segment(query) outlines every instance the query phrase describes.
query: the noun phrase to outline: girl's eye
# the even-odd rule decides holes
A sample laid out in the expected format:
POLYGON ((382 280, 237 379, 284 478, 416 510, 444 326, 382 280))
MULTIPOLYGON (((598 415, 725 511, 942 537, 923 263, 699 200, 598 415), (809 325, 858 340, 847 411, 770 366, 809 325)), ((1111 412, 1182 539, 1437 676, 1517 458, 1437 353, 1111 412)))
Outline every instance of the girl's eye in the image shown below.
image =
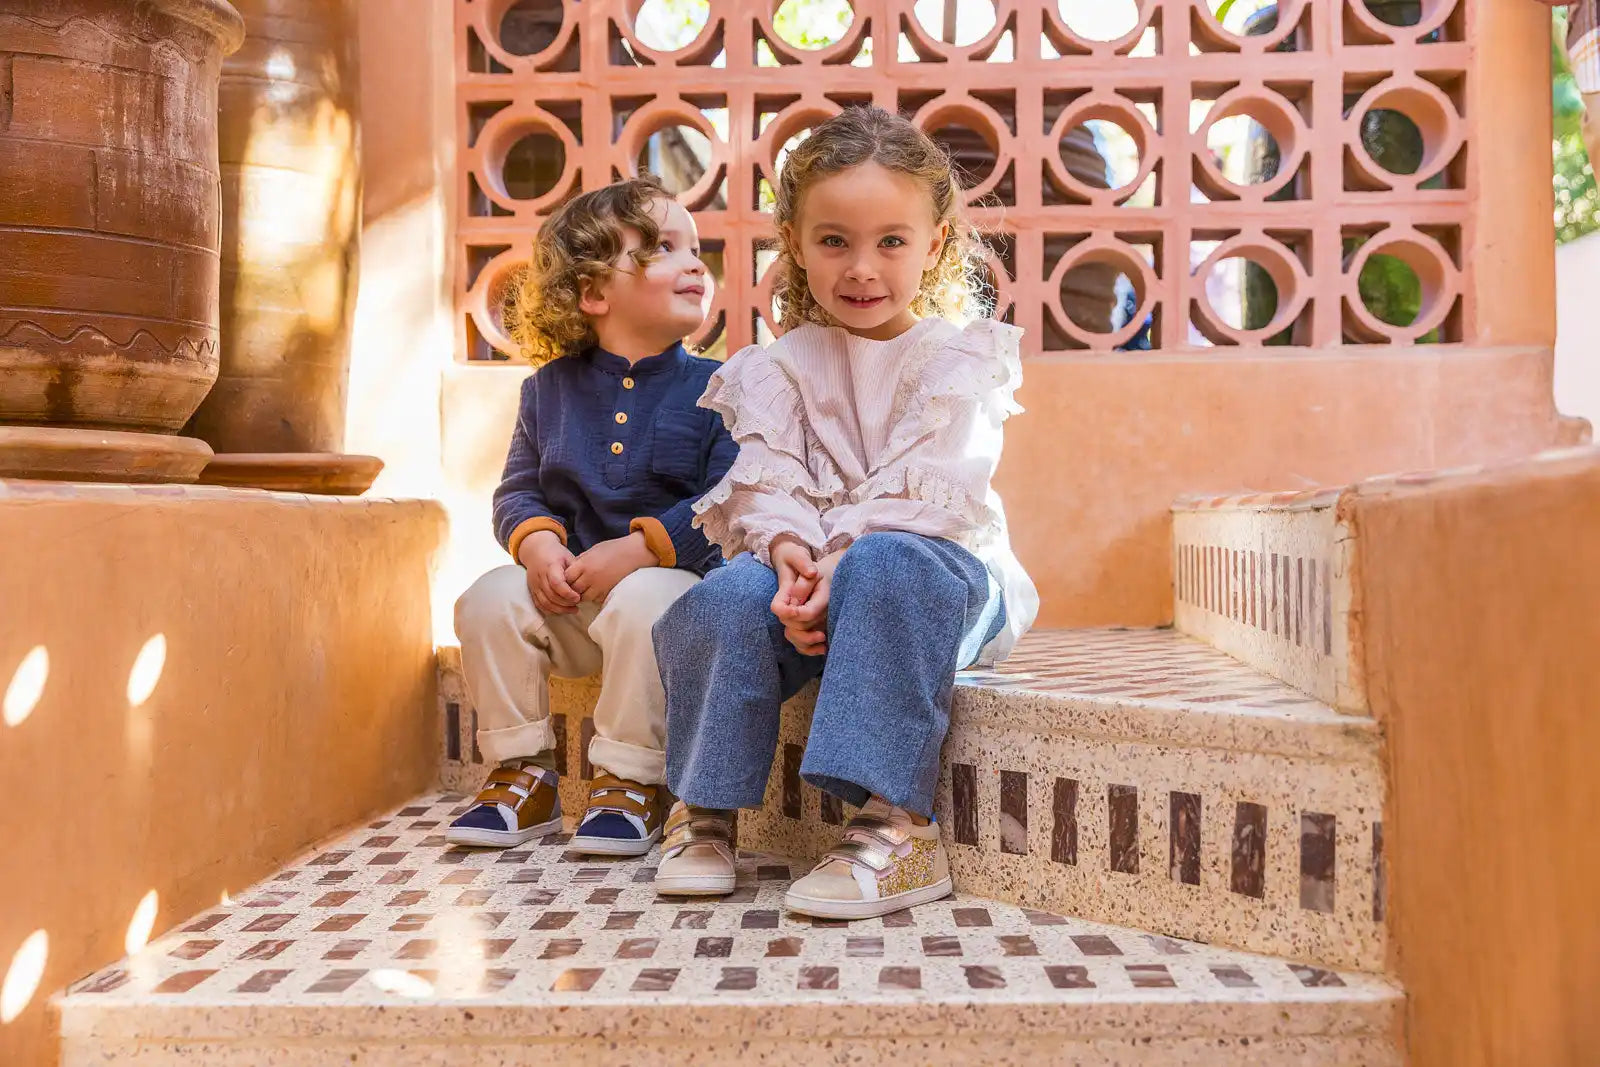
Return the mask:
POLYGON ((881 243, 884 247, 895 248, 901 247, 905 245, 905 240, 898 236, 890 236, 883 239, 881 243))
POLYGON ((837 235, 830 235, 823 238, 821 243, 826 247, 835 248, 841 248, 845 246, 844 239, 837 235))

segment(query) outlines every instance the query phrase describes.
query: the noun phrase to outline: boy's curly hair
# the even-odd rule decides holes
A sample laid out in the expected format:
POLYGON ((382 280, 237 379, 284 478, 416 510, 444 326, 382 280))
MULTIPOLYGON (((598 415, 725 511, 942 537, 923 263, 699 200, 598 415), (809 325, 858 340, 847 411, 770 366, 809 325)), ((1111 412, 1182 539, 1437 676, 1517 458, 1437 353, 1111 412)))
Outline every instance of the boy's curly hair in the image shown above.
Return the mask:
POLYGON ((980 246, 974 230, 963 220, 961 189, 948 153, 909 120, 874 106, 855 106, 818 125, 785 159, 776 193, 776 217, 779 233, 774 293, 783 329, 806 323, 837 325, 817 303, 809 287, 806 271, 798 265, 784 227, 794 225, 804 193, 816 180, 868 162, 921 179, 931 197, 936 222, 950 225, 936 265, 925 273, 911 310, 920 317, 943 317, 957 321, 975 316, 981 273, 980 246))
POLYGON ((525 359, 537 366, 563 356, 575 354, 597 343, 591 323, 578 307, 585 285, 594 285, 614 271, 626 245, 626 230, 636 231, 640 237, 638 248, 629 255, 640 268, 650 263, 659 242, 659 228, 650 211, 656 200, 673 199, 657 177, 646 174, 580 195, 564 204, 543 223, 536 237, 530 264, 515 275, 507 296, 505 314, 507 327, 525 359))

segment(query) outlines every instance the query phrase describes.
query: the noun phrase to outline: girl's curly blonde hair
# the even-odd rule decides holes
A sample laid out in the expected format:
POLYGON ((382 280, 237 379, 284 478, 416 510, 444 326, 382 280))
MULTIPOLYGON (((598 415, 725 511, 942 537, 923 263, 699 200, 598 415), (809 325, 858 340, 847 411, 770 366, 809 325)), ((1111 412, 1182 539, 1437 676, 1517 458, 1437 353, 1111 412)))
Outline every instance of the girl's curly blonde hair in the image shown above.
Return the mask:
POLYGON ((788 153, 779 178, 775 208, 779 234, 774 293, 783 329, 805 324, 838 325, 811 295, 806 272, 797 262, 789 236, 806 190, 818 179, 870 162, 919 179, 929 191, 937 224, 948 224, 947 235, 935 266, 925 272, 911 310, 919 317, 940 317, 960 321, 976 317, 982 265, 976 234, 961 216, 961 189, 948 153, 909 120, 874 106, 855 106, 818 125, 805 140, 788 153))
POLYGON ((628 229, 639 233, 639 245, 628 255, 641 268, 653 259, 660 237, 659 226, 650 212, 657 201, 672 198, 657 177, 647 174, 580 195, 564 204, 539 228, 530 264, 515 275, 505 304, 506 326, 525 359, 537 367, 562 356, 576 354, 597 343, 592 324, 578 307, 585 287, 597 284, 615 270, 626 246, 628 229))

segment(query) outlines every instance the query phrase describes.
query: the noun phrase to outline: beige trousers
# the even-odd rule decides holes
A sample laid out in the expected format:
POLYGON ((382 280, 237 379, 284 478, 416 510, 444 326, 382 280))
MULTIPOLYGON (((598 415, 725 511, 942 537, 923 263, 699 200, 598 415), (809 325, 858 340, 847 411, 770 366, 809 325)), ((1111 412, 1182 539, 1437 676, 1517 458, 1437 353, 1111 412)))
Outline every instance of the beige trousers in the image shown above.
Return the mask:
POLYGON ((588 759, 594 766, 642 784, 661 784, 665 778, 665 698, 652 643, 652 626, 668 607, 699 580, 692 572, 651 567, 634 572, 619 583, 603 605, 585 601, 575 614, 545 617, 534 604, 522 567, 510 565, 486 573, 456 602, 455 615, 466 685, 478 715, 477 743, 488 762, 533 756, 554 749, 555 737, 549 718, 548 680, 552 676, 575 678, 601 673, 602 683, 588 759))

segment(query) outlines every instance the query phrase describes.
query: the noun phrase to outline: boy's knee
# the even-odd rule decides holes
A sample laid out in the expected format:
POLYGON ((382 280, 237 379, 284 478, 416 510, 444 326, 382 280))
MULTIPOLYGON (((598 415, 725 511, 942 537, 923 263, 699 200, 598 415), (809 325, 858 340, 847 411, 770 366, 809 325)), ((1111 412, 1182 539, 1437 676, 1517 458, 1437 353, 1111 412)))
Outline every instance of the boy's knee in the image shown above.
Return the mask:
POLYGON ((485 574, 475 581, 456 601, 454 612, 456 634, 463 639, 480 632, 486 627, 496 625, 512 615, 517 597, 532 599, 526 585, 526 572, 520 567, 512 565, 498 568, 485 574))

